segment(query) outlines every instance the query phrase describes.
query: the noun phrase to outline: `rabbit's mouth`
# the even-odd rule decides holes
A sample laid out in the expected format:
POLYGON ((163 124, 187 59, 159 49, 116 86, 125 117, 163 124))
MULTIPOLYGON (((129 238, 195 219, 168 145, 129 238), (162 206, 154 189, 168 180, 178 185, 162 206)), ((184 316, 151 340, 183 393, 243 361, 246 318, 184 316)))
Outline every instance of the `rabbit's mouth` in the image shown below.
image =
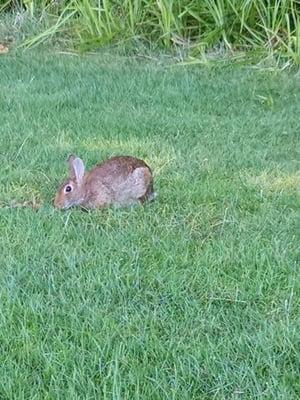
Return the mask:
POLYGON ((55 205, 55 209, 56 208, 60 210, 66 210, 70 208, 72 206, 70 205, 55 205))
POLYGON ((58 197, 60 196, 56 196, 54 199, 54 200, 53 204, 55 208, 60 209, 66 209, 72 206, 70 205, 72 204, 67 203, 69 202, 61 201, 62 200, 58 197))
POLYGON ((59 197, 61 196, 56 196, 54 200, 54 207, 58 209, 65 210, 66 210, 74 206, 82 205, 83 199, 77 199, 75 202, 73 198, 68 200, 64 199, 63 200, 59 197))
POLYGON ((68 203, 64 202, 62 203, 58 201, 54 200, 54 207, 61 210, 65 210, 69 209, 73 205, 72 203, 68 203))

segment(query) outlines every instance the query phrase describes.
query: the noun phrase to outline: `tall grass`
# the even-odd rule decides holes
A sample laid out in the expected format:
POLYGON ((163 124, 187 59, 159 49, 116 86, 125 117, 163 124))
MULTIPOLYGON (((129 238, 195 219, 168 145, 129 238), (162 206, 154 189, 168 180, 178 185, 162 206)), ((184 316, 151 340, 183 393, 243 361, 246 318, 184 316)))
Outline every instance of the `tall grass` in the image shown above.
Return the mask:
POLYGON ((56 20, 50 28, 40 36, 26 41, 25 46, 31 46, 44 40, 54 33, 66 32, 71 33, 74 45, 83 48, 97 47, 109 42, 117 42, 134 39, 150 42, 163 47, 169 48, 183 46, 189 49, 190 54, 196 55, 204 51, 214 49, 221 44, 230 51, 250 49, 284 56, 296 64, 300 63, 299 31, 300 17, 300 0, 120 0, 68 0, 57 2, 46 0, 28 0, 24 1, 0 0, 0 9, 5 10, 16 7, 25 9, 32 17, 42 11, 50 13, 56 20))

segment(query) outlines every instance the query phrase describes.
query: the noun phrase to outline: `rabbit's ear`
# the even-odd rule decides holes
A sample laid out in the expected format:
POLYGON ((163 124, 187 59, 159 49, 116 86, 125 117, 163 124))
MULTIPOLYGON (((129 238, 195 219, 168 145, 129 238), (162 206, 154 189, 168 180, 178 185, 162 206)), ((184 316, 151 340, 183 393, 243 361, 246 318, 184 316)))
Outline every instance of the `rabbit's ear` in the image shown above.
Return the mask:
POLYGON ((79 158, 73 155, 72 155, 68 157, 69 171, 70 178, 74 179, 76 182, 80 182, 82 179, 84 175, 85 169, 83 161, 79 158))

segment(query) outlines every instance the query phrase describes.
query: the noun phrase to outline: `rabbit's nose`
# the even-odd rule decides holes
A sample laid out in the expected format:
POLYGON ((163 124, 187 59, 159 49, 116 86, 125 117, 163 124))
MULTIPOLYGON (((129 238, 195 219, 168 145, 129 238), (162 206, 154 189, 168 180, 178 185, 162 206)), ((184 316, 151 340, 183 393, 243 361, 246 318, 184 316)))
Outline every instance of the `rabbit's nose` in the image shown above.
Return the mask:
POLYGON ((53 204, 55 208, 61 208, 61 202, 59 200, 59 196, 56 195, 53 200, 53 204))

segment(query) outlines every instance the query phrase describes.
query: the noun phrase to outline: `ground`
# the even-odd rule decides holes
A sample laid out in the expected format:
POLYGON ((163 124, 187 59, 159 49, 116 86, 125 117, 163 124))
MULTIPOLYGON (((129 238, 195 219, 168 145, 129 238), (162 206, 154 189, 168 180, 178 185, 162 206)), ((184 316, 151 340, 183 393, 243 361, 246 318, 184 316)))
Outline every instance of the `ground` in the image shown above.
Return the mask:
POLYGON ((33 52, 0 56, 0 146, 1 169, 0 192, 0 299, 0 397, 4 399, 295 399, 299 397, 299 229, 299 142, 300 76, 292 72, 277 72, 245 67, 226 66, 219 68, 183 67, 102 55, 76 56, 33 52), (57 211, 51 207, 55 189, 67 173, 65 160, 71 152, 81 156, 89 167, 108 156, 126 154, 144 158, 154 171, 157 201, 141 207, 84 212, 80 210, 57 211))

